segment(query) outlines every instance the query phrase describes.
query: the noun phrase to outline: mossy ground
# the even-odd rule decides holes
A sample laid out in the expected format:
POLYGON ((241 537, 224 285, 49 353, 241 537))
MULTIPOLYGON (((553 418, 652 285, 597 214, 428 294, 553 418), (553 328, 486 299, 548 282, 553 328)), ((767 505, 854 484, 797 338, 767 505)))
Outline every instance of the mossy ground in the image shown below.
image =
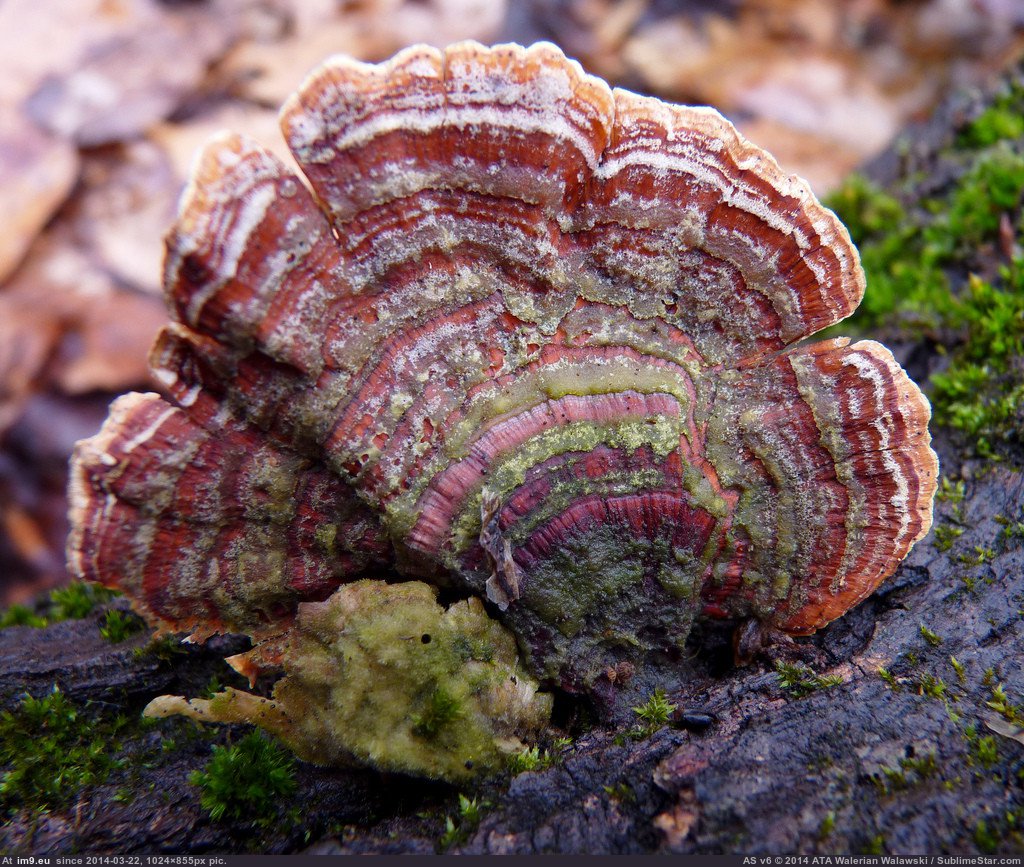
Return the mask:
POLYGON ((0 838, 2 849, 34 850, 39 836, 58 816, 76 816, 79 823, 94 815, 116 815, 118 811, 129 810, 136 799, 143 802, 156 791, 158 770, 178 754, 186 755, 198 747, 201 753, 210 749, 200 730, 183 725, 165 726, 162 733, 154 722, 143 719, 130 701, 72 700, 58 685, 37 695, 26 693, 0 715, 0 814, 8 832, 0 838))
POLYGON ((48 694, 37 697, 26 694, 15 708, 0 714, 0 811, 9 814, 20 810, 43 811, 65 807, 86 787, 104 782, 112 770, 123 766, 123 759, 119 757, 119 738, 134 725, 127 715, 120 713, 113 715, 98 713, 96 707, 77 706, 56 687, 48 694))
MULTIPOLYGON (((40 628, 69 619, 81 619, 91 614, 94 609, 109 602, 119 594, 96 585, 79 582, 73 582, 66 586, 55 589, 32 605, 14 604, 0 613, 0 628, 19 625, 40 628)), ((129 615, 123 615, 122 621, 127 624, 129 615)), ((123 626, 118 626, 119 634, 123 626)))
POLYGON ((156 693, 169 688, 197 694, 244 683, 222 660, 239 649, 238 642, 214 640, 211 646, 180 646, 176 640, 148 641, 144 634, 114 645, 98 633, 106 618, 96 610, 83 619, 66 620, 38 629, 13 628, 0 631, 0 657, 12 671, 39 659, 48 646, 67 648, 47 671, 46 687, 35 674, 17 675, 0 678, 0 780, 0 851, 51 855, 75 851, 135 854, 157 852, 294 852, 322 836, 340 834, 343 827, 366 827, 430 809, 430 820, 416 820, 419 831, 435 840, 443 834, 445 809, 458 794, 449 787, 363 771, 324 770, 298 760, 247 726, 199 726, 187 720, 144 720, 141 709, 156 693))

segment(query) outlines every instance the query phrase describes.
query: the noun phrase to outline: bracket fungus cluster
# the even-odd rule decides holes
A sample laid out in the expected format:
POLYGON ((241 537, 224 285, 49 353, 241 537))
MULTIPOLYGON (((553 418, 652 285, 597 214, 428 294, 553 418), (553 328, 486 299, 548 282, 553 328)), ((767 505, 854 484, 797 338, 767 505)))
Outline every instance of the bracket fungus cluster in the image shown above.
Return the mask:
MULTIPOLYGON (((543 721, 544 700, 502 636, 513 635, 525 671, 545 684, 584 694, 613 666, 679 652, 696 618, 751 619, 795 636, 815 631, 869 595, 929 529, 938 462, 929 445, 927 401, 883 345, 837 339, 801 342, 849 315, 865 287, 857 253, 839 220, 714 110, 671 105, 606 86, 551 46, 409 48, 382 65, 329 59, 281 111, 283 131, 304 178, 257 143, 231 134, 212 140, 200 156, 170 237, 164 282, 171 320, 152 349, 152 369, 167 395, 126 395, 114 405, 99 435, 78 445, 71 482, 70 565, 80 577, 122 589, 153 625, 201 639, 215 632, 246 632, 255 649, 233 662, 252 677, 270 667, 288 672, 271 711, 224 698, 219 716, 265 722, 312 759, 338 761, 347 752, 387 767, 457 776, 445 763, 396 758, 397 744, 436 736, 423 724, 438 691, 463 697, 440 728, 493 714, 495 743, 527 735, 543 721), (447 617, 431 590, 401 591, 403 581, 475 601, 449 625, 449 652, 486 631, 491 648, 461 669, 404 680, 399 672, 414 652, 434 652, 411 623, 447 617), (351 669, 372 663, 378 688, 402 693, 392 740, 361 745, 338 707, 364 699, 351 669), (324 613, 364 605, 362 629, 397 640, 393 653, 375 639, 355 653, 343 618, 324 613), (409 637, 387 626, 398 602, 434 609, 410 618, 409 637), (506 696, 496 685, 504 676, 523 687, 506 696)), ((163 706, 217 717, 216 704, 163 706)))

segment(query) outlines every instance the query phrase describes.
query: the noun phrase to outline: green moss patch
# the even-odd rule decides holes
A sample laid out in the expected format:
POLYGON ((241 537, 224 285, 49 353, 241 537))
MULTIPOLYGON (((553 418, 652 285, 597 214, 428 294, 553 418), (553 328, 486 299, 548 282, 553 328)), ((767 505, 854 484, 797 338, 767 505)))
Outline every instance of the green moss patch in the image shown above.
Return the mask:
POLYGON ((1002 141, 1024 137, 1024 87, 1018 81, 1008 81, 989 106, 958 135, 958 145, 965 148, 985 148, 1002 141))
POLYGON ((271 821, 279 814, 281 802, 296 791, 294 760, 289 752, 257 732, 251 732, 234 745, 214 747, 211 758, 204 769, 195 771, 190 775, 190 782, 201 789, 200 803, 214 821, 225 819, 271 821))
POLYGON ((104 604, 120 594, 98 585, 82 582, 73 582, 63 587, 54 589, 45 600, 32 607, 20 604, 13 605, 0 614, 0 629, 12 626, 30 626, 36 628, 43 628, 51 624, 67 620, 85 618, 97 607, 104 604))
POLYGON ((776 672, 780 686, 795 697, 803 697, 817 691, 834 687, 844 683, 843 678, 838 675, 820 675, 805 666, 787 663, 780 661, 776 663, 776 672))
POLYGON ((964 342, 953 354, 947 370, 933 375, 931 394, 936 420, 968 435, 977 453, 984 456, 996 455, 1001 446, 1022 444, 1021 432, 1024 421, 1024 369, 1021 365, 1021 357, 1024 353, 1024 258, 1017 258, 1000 273, 1004 284, 1001 288, 975 277, 971 277, 949 319, 965 337, 964 342))
POLYGON ((1024 199, 1024 92, 1011 86, 984 112, 962 130, 954 147, 941 156, 956 178, 941 195, 928 198, 913 207, 903 203, 916 201, 913 176, 888 192, 855 174, 828 201, 847 225, 860 250, 867 279, 866 298, 854 317, 833 330, 872 333, 896 326, 937 344, 940 352, 948 353, 948 363, 931 377, 929 390, 936 422, 961 433, 968 447, 978 455, 1019 458, 1024 436, 1024 368, 1020 361, 1024 348, 1024 235, 1021 230, 1024 199))
POLYGON ((86 787, 102 783, 111 771, 122 766, 118 754, 120 737, 128 732, 131 724, 128 717, 121 715, 110 717, 100 716, 70 700, 55 686, 52 691, 40 699, 26 694, 15 708, 0 714, 0 810, 9 814, 25 808, 32 810, 51 810, 66 806, 86 787))

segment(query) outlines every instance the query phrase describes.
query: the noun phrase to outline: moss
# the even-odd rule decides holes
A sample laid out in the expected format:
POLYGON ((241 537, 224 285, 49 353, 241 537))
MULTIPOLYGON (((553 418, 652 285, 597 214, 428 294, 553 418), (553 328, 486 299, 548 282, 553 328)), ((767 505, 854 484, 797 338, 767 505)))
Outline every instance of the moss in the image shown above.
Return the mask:
MULTIPOLYGON (((833 331, 870 333, 896 325, 950 347, 948 367, 932 376, 931 391, 935 422, 961 432, 967 445, 982 456, 1015 456, 1020 451, 1024 418, 1024 371, 1011 360, 1021 355, 1024 338, 1024 259, 1007 248, 1016 239, 1007 236, 1008 227, 1019 226, 1024 187, 1024 137, 1020 87, 1011 87, 962 132, 958 147, 945 156, 959 177, 942 195, 921 201, 909 178, 888 193, 855 174, 828 201, 848 226, 859 247, 868 282, 864 302, 854 316, 833 331), (993 251, 1001 251, 1009 262, 999 271, 992 267, 993 251), (901 203, 900 198, 919 203, 913 207, 901 203), (982 276, 968 276, 973 269, 982 276)), ((949 530, 942 544, 947 548, 953 537, 949 530)))
POLYGON ((41 628, 47 625, 46 618, 36 614, 33 610, 22 604, 16 604, 11 606, 0 615, 0 628, 5 628, 11 626, 29 626, 35 628, 41 628))
POLYGON ((890 235, 900 230, 907 222, 905 210, 898 200, 858 173, 854 173, 830 196, 828 204, 846 225, 855 243, 861 244, 880 235, 890 235))
POLYGON ((896 766, 886 766, 881 768, 878 776, 873 776, 872 780, 882 795, 888 795, 898 791, 906 790, 917 786, 939 774, 939 768, 935 753, 931 752, 921 757, 906 757, 901 759, 896 766))
POLYGON ((275 685, 273 701, 229 688, 207 700, 164 696, 151 703, 146 712, 155 716, 181 714, 209 722, 252 722, 277 735, 301 757, 319 764, 359 763, 435 778, 460 779, 504 767, 507 754, 523 750, 519 737, 534 733, 546 722, 552 704, 549 696, 538 694, 536 684, 518 668, 517 648, 511 635, 488 616, 477 598, 459 602, 446 609, 436 602, 436 589, 415 581, 392 585, 378 581, 360 581, 343 587, 325 602, 302 604, 284 659, 285 676, 275 685))
POLYGON ((98 585, 82 582, 73 582, 63 587, 54 589, 44 602, 40 602, 33 608, 20 604, 15 604, 0 614, 0 628, 12 626, 29 626, 35 628, 43 628, 51 624, 71 619, 81 619, 87 617, 98 606, 104 604, 120 594, 98 585))
POLYGON ((908 212, 897 200, 863 177, 855 174, 846 181, 828 202, 847 225, 859 249, 867 280, 867 289, 862 303, 851 319, 841 324, 836 331, 870 331, 880 328, 895 315, 903 323, 915 325, 932 325, 938 323, 937 308, 948 306, 948 285, 934 255, 925 256, 923 234, 915 216, 908 212))
POLYGON ((135 798, 135 793, 130 789, 126 787, 122 787, 117 790, 112 798, 115 803, 130 804, 134 802, 135 798))
POLYGON ((962 504, 966 491, 965 483, 961 480, 952 480, 947 476, 943 476, 936 494, 936 500, 948 506, 948 517, 942 516, 943 523, 937 524, 934 528, 935 547, 940 551, 944 552, 950 550, 956 540, 965 533, 963 508, 962 504))
POLYGON ((981 736, 975 741, 973 753, 978 762, 985 768, 990 768, 997 764, 999 759, 997 742, 993 736, 981 736))
POLYGON ((512 626, 522 638, 524 652, 540 651, 532 661, 539 673, 556 682, 566 675, 563 668, 571 659, 572 676, 591 682, 603 676, 606 669, 623 661, 637 661, 650 651, 672 647, 682 649, 701 604, 693 589, 703 570, 694 565, 697 558, 676 557, 666 533, 653 540, 644 536, 630 538, 606 523, 578 529, 545 559, 534 564, 530 582, 522 586, 519 601, 506 612, 512 626))
POLYGON ((893 691, 899 691, 900 687, 898 679, 887 669, 883 667, 878 669, 878 674, 888 685, 893 691))
POLYGON ((453 846, 466 841, 474 830, 478 827, 481 820, 491 805, 486 801, 480 801, 476 798, 470 798, 460 793, 458 797, 458 813, 454 818, 450 815, 446 817, 445 831, 439 841, 439 850, 444 851, 453 846))
POLYGON ((962 177, 936 219, 924 229, 925 249, 943 263, 955 257, 963 257, 982 244, 991 243, 998 235, 1002 215, 1019 209, 1024 188, 1024 155, 1008 142, 1000 141, 979 156, 962 177))
POLYGON ((1012 543, 1024 540, 1024 522, 1012 520, 1001 515, 996 515, 993 519, 1003 527, 1000 533, 1000 540, 1006 548, 1013 544, 1012 543))
POLYGON ((986 148, 1001 141, 1024 137, 1024 89, 1018 82, 1010 82, 1001 93, 997 94, 989 107, 962 130, 958 137, 958 145, 967 148, 986 148))
POLYGON ((907 255, 907 249, 919 246, 918 230, 900 202, 861 175, 853 173, 826 202, 845 223, 859 249, 868 284, 864 299, 853 318, 839 326, 844 331, 851 325, 866 331, 880 326, 895 311, 905 312, 916 306, 927 307, 928 297, 941 280, 941 275, 929 273, 926 281, 921 263, 907 255))
POLYGON ((981 245, 997 243, 1002 214, 1018 209, 1024 184, 1024 156, 1003 142, 971 160, 946 198, 926 200, 920 211, 908 212, 899 201, 859 175, 852 175, 828 202, 847 225, 860 251, 868 286, 863 303, 852 319, 842 324, 844 329, 871 330, 881 327, 894 312, 904 323, 935 325, 970 321, 972 310, 950 293, 951 282, 944 268, 956 260, 970 258, 981 245))
POLYGON ((886 843, 884 835, 878 834, 871 838, 866 844, 863 850, 864 854, 869 855, 883 855, 886 851, 886 843))
POLYGON ((798 698, 808 695, 816 691, 833 687, 843 683, 842 677, 837 675, 818 675, 806 666, 789 664, 779 661, 776 665, 776 671, 780 686, 798 698))
POLYGON ((918 694, 924 696, 944 701, 946 700, 947 686, 943 679, 930 674, 931 673, 924 673, 917 679, 918 694))
POLYGON ((615 784, 602 786, 604 791, 610 799, 619 803, 631 804, 637 802, 636 793, 632 786, 625 782, 621 781, 615 784))
POLYGON ((991 563, 995 556, 995 550, 982 546, 974 546, 972 552, 959 555, 958 561, 969 566, 979 566, 991 563))
POLYGON ((0 808, 12 812, 19 809, 42 810, 58 809, 70 803, 83 788, 101 783, 121 762, 116 756, 119 736, 128 729, 128 719, 122 716, 104 717, 72 702, 56 687, 40 699, 27 694, 14 709, 0 714, 0 765, 4 769, 0 784, 0 808))
POLYGON ((632 708, 640 722, 619 733, 614 737, 613 742, 618 746, 624 746, 630 741, 638 741, 649 737, 668 723, 677 706, 669 702, 664 691, 657 687, 643 704, 632 708))
POLYGON ((977 821, 972 835, 975 844, 979 850, 986 854, 996 853, 1007 843, 1011 844, 1014 852, 1024 849, 1024 807, 1017 806, 1006 810, 1001 813, 977 821))
POLYGON ((660 688, 656 688, 645 703, 632 709, 647 728, 653 732, 667 723, 672 712, 676 709, 676 705, 669 702, 664 691, 660 688))
POLYGON ((939 524, 934 527, 935 547, 941 552, 945 552, 950 550, 955 542, 964 532, 964 528, 947 524, 939 524))
POLYGON ((973 723, 964 727, 962 735, 968 747, 968 753, 967 758, 968 764, 979 766, 984 769, 991 769, 998 764, 1000 759, 997 739, 990 735, 981 736, 978 732, 977 725, 973 723))
POLYGON ((509 757, 508 764, 509 769, 514 776, 524 772, 544 770, 554 764, 557 759, 553 756, 535 745, 509 757))
POLYGON ((966 492, 966 487, 963 480, 953 480, 949 477, 944 475, 941 480, 935 496, 936 500, 942 503, 950 504, 952 506, 955 518, 961 519, 960 507, 964 499, 966 492))
POLYGON ((413 733, 428 738, 434 738, 447 726, 454 722, 461 714, 460 702, 442 687, 438 687, 430 694, 423 712, 413 718, 413 733))
POLYGON ((100 635, 111 643, 120 643, 143 629, 143 622, 136 616, 113 608, 105 613, 103 623, 99 626, 100 635))
POLYGON ((170 663, 175 657, 185 654, 186 650, 179 639, 171 634, 153 638, 145 645, 134 649, 133 654, 137 659, 156 659, 163 663, 170 663))
POLYGON ((934 647, 938 646, 942 643, 942 639, 939 635, 922 623, 919 626, 920 634, 928 644, 934 647))
POLYGON ((1024 414, 1024 384, 1013 360, 1024 354, 1024 259, 1018 258, 1001 271, 1005 283, 1001 288, 972 275, 959 299, 951 322, 966 336, 961 349, 955 354, 946 370, 932 376, 932 398, 937 420, 966 433, 979 455, 993 455, 1000 444, 1019 442, 1019 427, 1024 414))
POLYGON ((89 615, 99 605, 108 601, 116 596, 115 592, 98 585, 81 582, 73 582, 67 586, 53 590, 50 595, 50 604, 48 619, 50 623, 71 619, 81 619, 89 615))
POLYGON ((976 823, 973 835, 973 839, 978 849, 987 854, 995 852, 998 847, 999 842, 999 838, 989 827, 988 823, 984 820, 980 820, 976 823))
POLYGON ((1006 720, 1015 724, 1024 725, 1024 711, 1021 706, 1011 702, 1002 684, 996 683, 991 689, 991 700, 985 702, 987 706, 998 713, 1006 720))
POLYGON ((201 788, 200 803, 213 820, 232 819, 268 822, 280 815, 282 802, 296 791, 294 759, 277 744, 254 732, 245 736, 235 745, 214 747, 212 755, 204 770, 192 772, 189 782, 201 788))
POLYGON ((624 540, 614 527, 603 526, 570 538, 549 560, 540 564, 537 575, 524 590, 520 602, 546 622, 555 626, 565 636, 574 636, 582 630, 589 617, 598 613, 609 605, 610 600, 635 594, 644 577, 645 555, 649 555, 649 545, 646 541, 624 540))

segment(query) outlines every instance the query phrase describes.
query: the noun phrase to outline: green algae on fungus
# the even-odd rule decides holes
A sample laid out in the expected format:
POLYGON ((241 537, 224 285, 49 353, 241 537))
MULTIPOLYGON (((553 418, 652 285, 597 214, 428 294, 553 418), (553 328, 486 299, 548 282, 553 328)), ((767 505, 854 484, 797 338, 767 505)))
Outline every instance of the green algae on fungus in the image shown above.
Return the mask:
POLYGON ((521 738, 534 734, 547 723, 552 697, 537 691, 537 684, 519 668, 515 640, 501 625, 489 618, 477 598, 456 602, 446 609, 436 601, 436 589, 420 582, 396 584, 366 580, 345 586, 324 602, 302 604, 283 659, 285 675, 275 686, 272 700, 229 688, 207 700, 165 696, 153 700, 145 711, 148 716, 185 715, 204 722, 255 723, 278 737, 304 759, 317 764, 365 763, 384 769, 450 780, 503 768, 508 756, 523 749, 521 738))

